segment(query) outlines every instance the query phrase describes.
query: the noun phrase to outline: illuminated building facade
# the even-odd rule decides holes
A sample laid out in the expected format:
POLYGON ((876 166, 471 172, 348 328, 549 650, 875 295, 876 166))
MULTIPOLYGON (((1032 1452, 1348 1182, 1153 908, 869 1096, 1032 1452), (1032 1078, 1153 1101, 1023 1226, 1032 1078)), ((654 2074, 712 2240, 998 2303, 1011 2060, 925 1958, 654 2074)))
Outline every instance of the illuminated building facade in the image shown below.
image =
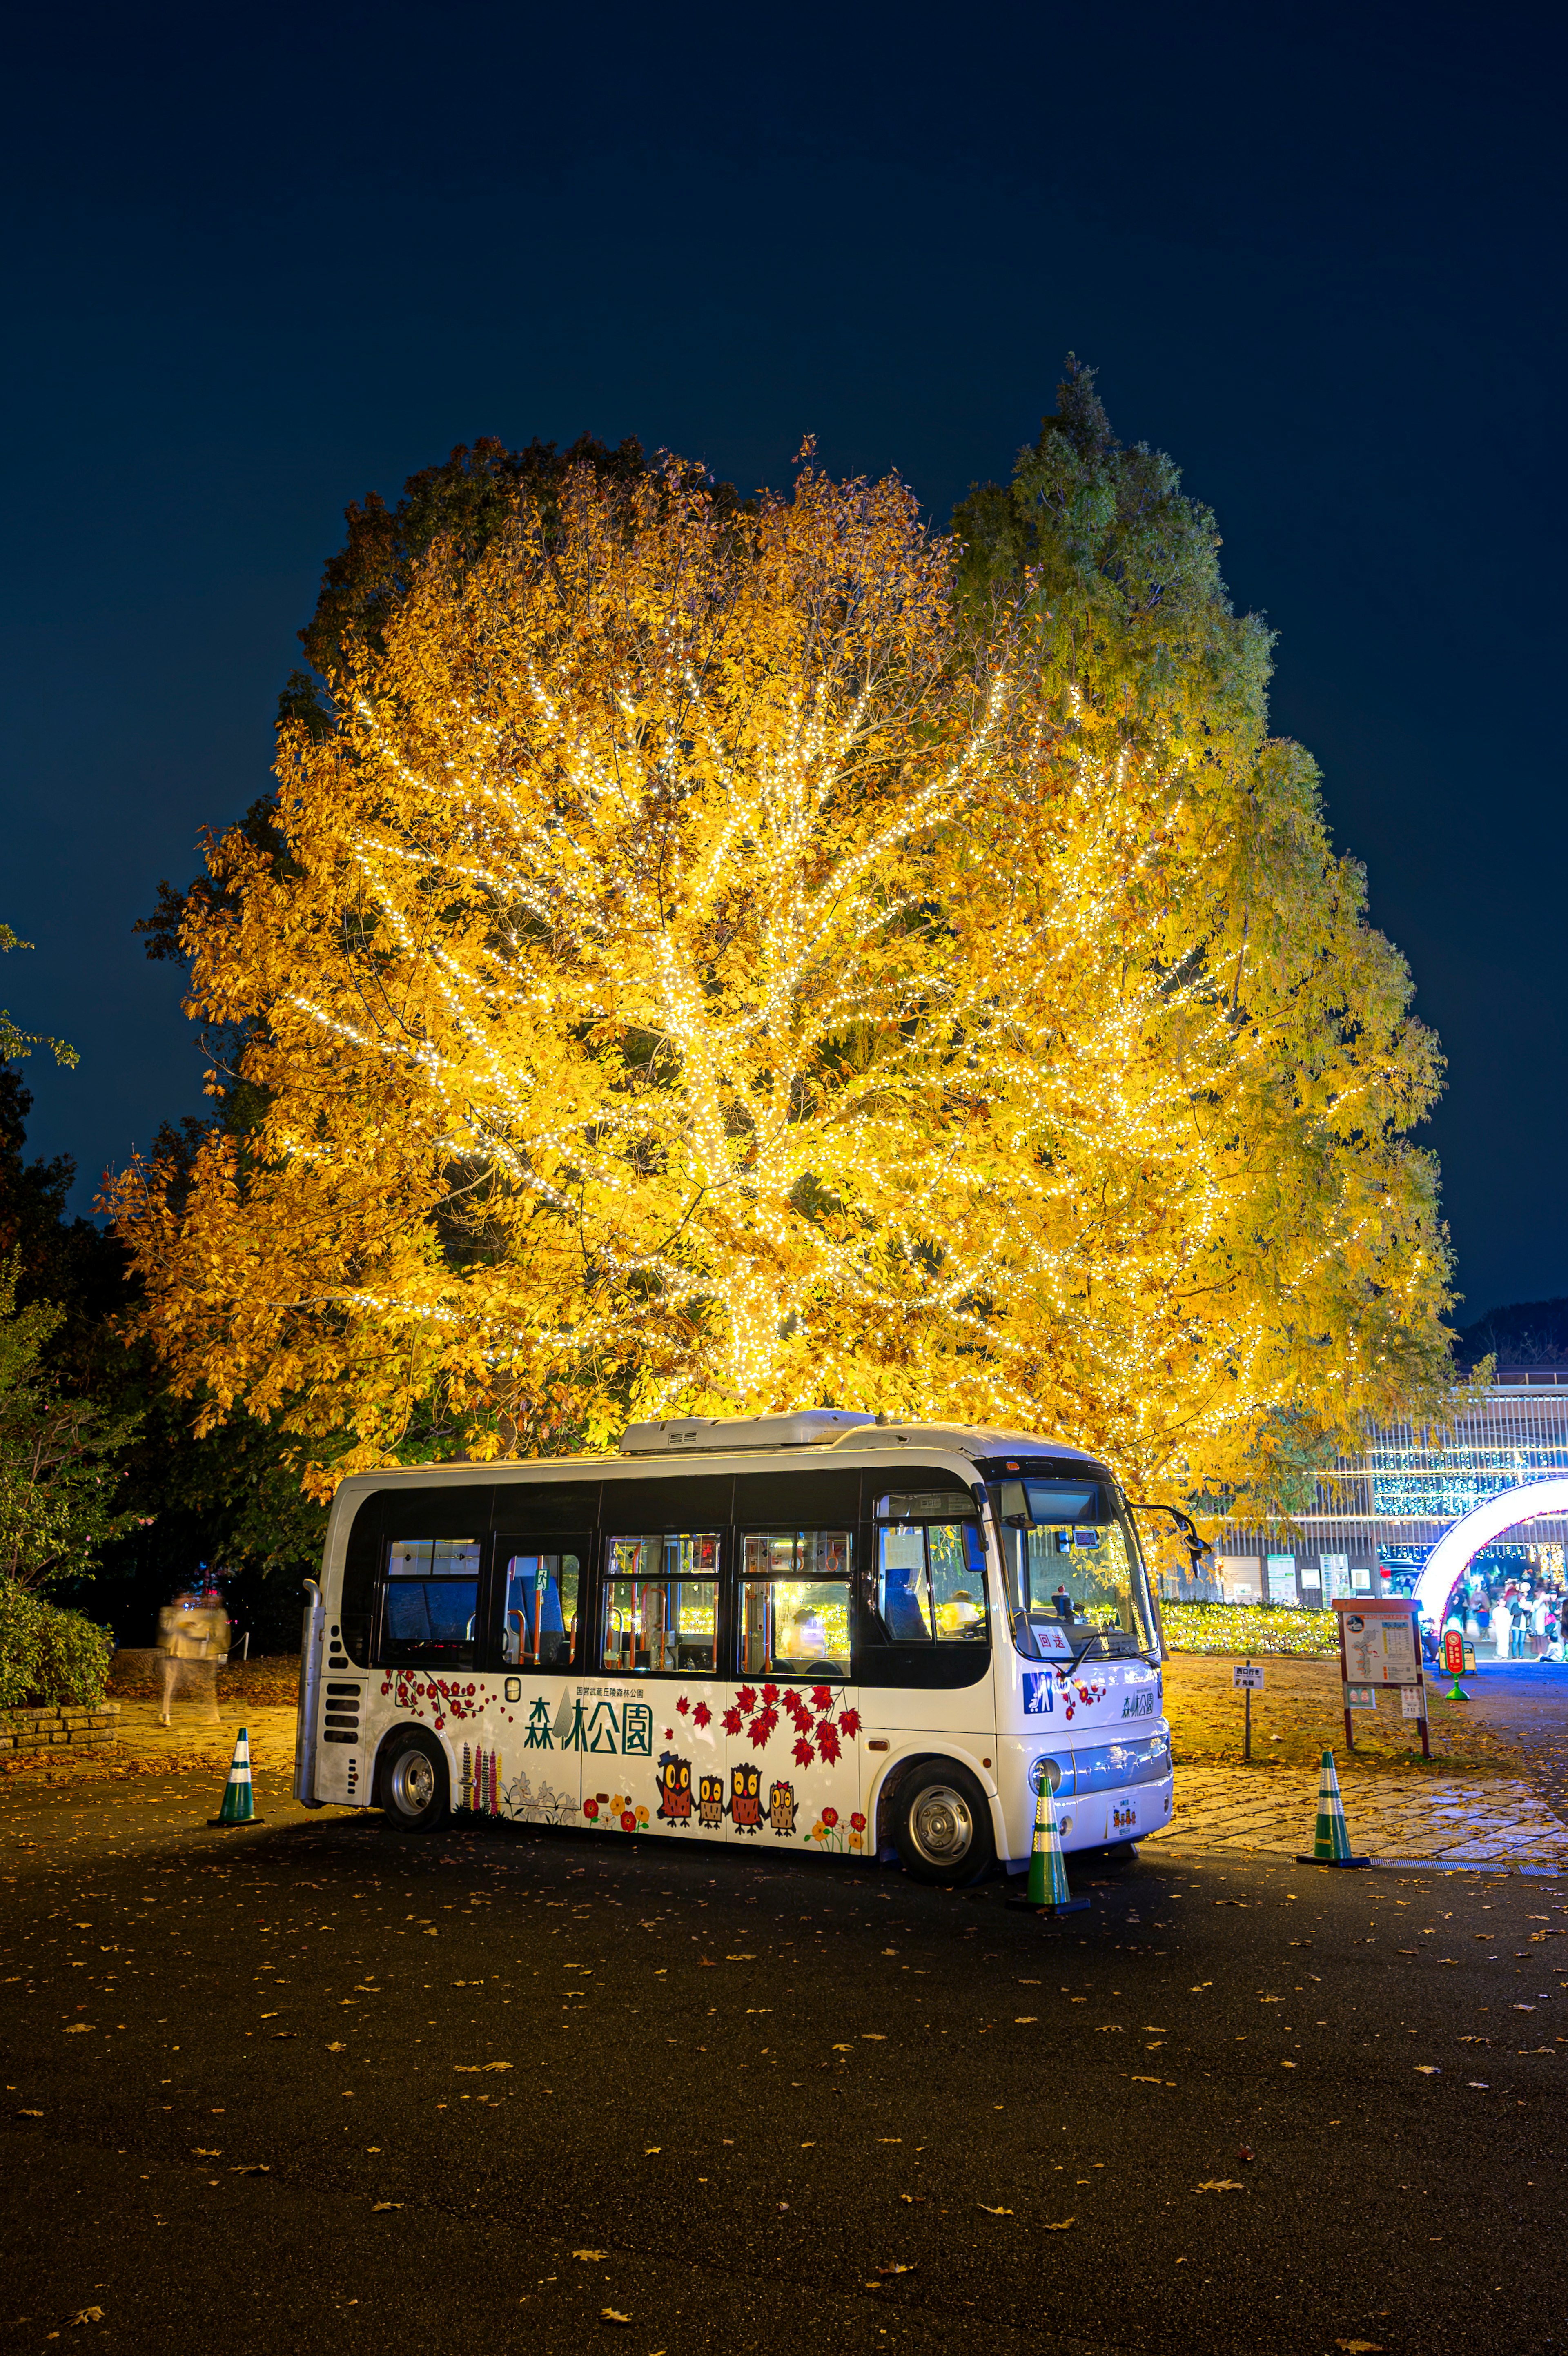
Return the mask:
MULTIPOLYGON (((1229 1522, 1215 1534, 1215 1571, 1196 1582, 1166 1569, 1167 1592, 1229 1600, 1326 1604, 1335 1594, 1410 1592, 1435 1543, 1461 1515, 1484 1499, 1550 1473, 1568 1473, 1568 1369, 1506 1368, 1444 1430, 1396 1423, 1371 1429, 1360 1453, 1340 1457, 1318 1474, 1311 1507, 1295 1515, 1262 1526, 1229 1522)), ((1478 1574, 1525 1574, 1562 1584, 1568 1519, 1522 1523, 1488 1546, 1475 1564, 1478 1574)))

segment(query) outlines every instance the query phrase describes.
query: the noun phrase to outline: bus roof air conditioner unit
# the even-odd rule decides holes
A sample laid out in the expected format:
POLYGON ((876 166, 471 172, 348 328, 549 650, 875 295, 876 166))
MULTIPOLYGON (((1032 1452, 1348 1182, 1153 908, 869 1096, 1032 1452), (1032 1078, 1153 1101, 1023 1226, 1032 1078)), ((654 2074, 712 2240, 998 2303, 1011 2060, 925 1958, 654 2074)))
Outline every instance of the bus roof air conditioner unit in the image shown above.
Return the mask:
POLYGON ((818 1408, 772 1416, 740 1418, 690 1418, 633 1423, 622 1433, 618 1445, 620 1454, 631 1456, 737 1451, 759 1451, 828 1444, 850 1428, 877 1424, 877 1417, 867 1413, 818 1408))

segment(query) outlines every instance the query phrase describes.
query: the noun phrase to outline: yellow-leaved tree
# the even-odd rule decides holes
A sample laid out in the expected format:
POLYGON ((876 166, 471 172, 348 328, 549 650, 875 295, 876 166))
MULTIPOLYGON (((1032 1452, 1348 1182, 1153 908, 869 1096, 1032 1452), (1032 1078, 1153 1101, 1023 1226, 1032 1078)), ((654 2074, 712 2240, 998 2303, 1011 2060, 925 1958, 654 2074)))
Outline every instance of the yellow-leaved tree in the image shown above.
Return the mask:
MULTIPOLYGON (((1366 924, 1360 872, 1330 853, 1306 756, 1265 738, 1266 639, 1230 614, 1213 570, 1187 584, 1187 645, 1128 646, 1125 545, 1106 569, 1091 541, 1116 532, 1117 492, 1091 483, 1070 526, 1078 583, 1053 565, 1035 490, 978 494, 961 541, 930 535, 899 481, 833 483, 806 459, 789 493, 740 508, 674 460, 628 478, 572 466, 546 501, 521 491, 478 552, 436 538, 366 632, 341 642, 327 728, 285 727, 266 841, 238 830, 210 850, 214 890, 186 904, 191 1013, 244 1041, 239 1070, 211 1081, 245 1117, 215 1123, 188 1170, 140 1162, 120 1179, 113 1205, 145 1287, 145 1323, 209 1427, 240 1404, 297 1432, 312 1484, 400 1451, 435 1398, 477 1457, 603 1445, 629 1415, 852 1404, 1052 1432, 1107 1451, 1130 1483, 1273 1493, 1318 1435, 1443 1388, 1447 1267, 1432 1164, 1405 1138, 1437 1087, 1433 1043, 1410 1018, 1403 963, 1366 924)), ((1167 530, 1214 543, 1169 477, 1167 530)))

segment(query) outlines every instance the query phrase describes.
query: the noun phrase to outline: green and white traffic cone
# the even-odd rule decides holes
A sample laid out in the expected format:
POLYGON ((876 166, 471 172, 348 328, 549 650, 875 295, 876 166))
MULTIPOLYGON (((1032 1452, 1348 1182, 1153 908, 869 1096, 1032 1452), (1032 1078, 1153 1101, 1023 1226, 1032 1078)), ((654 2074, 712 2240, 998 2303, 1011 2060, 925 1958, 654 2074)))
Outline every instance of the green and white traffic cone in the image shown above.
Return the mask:
POLYGON ((1371 1862, 1369 1857, 1351 1854, 1342 1800, 1332 1751, 1323 1751, 1313 1852, 1297 1855, 1295 1861, 1343 1868, 1367 1867, 1371 1862))
POLYGON ((1054 1795, 1045 1779, 1037 1795, 1031 1856, 1025 1896, 1006 1899, 1008 1908, 1054 1915, 1088 1908, 1089 1899, 1072 1897, 1068 1881, 1054 1795))
POLYGON ((207 1821, 210 1826, 233 1827, 264 1822, 253 1813, 253 1795, 248 1740, 248 1729, 242 1727, 238 1733, 220 1815, 207 1821))

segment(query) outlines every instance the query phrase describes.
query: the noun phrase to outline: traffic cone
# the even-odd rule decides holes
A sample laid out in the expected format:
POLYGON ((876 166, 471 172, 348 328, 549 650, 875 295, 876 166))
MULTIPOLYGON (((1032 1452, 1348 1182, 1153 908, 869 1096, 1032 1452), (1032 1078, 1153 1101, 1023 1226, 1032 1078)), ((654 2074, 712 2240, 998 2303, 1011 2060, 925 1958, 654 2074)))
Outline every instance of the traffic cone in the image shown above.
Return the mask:
POLYGON ((207 1821, 210 1826, 231 1827, 264 1822, 254 1814, 247 1728, 241 1727, 238 1733, 220 1815, 207 1821))
POLYGON ((1043 1780, 1036 1802, 1031 1857, 1025 1896, 1006 1899, 1008 1908, 1054 1915, 1088 1908, 1089 1899, 1072 1897, 1069 1891, 1053 1794, 1043 1780))
POLYGON ((1369 1866, 1369 1857, 1351 1855, 1340 1790, 1332 1751, 1325 1751, 1322 1755, 1320 1780, 1313 1852, 1298 1855, 1295 1861, 1346 1868, 1369 1866))

